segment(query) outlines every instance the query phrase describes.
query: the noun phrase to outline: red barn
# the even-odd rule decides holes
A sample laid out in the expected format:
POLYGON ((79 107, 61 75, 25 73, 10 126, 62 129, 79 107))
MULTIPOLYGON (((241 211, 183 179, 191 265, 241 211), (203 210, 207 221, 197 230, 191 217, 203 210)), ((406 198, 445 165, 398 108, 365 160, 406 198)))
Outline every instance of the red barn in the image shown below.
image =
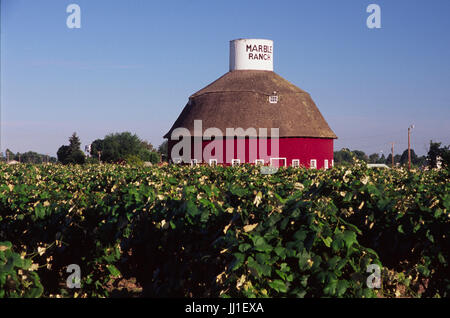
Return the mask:
POLYGON ((230 71, 209 85, 190 96, 187 104, 169 131, 163 138, 168 138, 168 155, 171 162, 219 164, 234 164, 247 163, 280 166, 296 166, 301 165, 314 168, 330 168, 333 164, 333 142, 337 137, 330 128, 309 94, 273 72, 273 42, 269 40, 255 39, 238 39, 230 42, 230 71))

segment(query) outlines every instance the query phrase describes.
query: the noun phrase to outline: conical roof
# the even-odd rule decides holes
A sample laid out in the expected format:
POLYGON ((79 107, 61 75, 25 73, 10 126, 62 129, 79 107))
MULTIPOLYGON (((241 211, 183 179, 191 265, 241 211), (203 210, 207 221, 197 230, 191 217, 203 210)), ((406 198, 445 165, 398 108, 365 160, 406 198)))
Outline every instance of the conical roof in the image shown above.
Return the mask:
POLYGON ((173 130, 180 127, 187 128, 194 137, 194 120, 202 120, 203 131, 211 127, 219 128, 225 134, 227 128, 266 128, 270 136, 270 128, 279 128, 279 137, 299 137, 338 138, 330 128, 309 94, 291 83, 272 71, 250 70, 236 70, 227 73, 209 85, 190 96, 189 101, 170 130, 163 138, 169 138, 173 130), (270 103, 268 98, 273 95, 278 95, 278 103, 270 103))

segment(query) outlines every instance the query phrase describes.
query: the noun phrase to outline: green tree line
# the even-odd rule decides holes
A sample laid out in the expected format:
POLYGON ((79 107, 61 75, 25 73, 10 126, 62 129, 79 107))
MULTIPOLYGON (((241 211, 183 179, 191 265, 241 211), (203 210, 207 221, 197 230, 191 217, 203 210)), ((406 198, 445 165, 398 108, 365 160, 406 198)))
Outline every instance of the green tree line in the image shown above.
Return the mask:
POLYGON ((44 163, 55 163, 57 162, 57 158, 45 154, 41 154, 33 151, 29 151, 22 153, 19 152, 15 153, 9 149, 6 149, 5 153, 0 159, 2 161, 8 161, 6 160, 12 161, 12 160, 23 163, 39 164, 44 163))
POLYGON ((107 135, 102 139, 95 139, 90 146, 90 150, 87 157, 81 149, 81 142, 75 131, 69 139, 69 145, 62 145, 57 151, 58 161, 64 164, 78 164, 103 162, 110 163, 125 163, 139 165, 143 165, 146 161, 155 164, 161 162, 161 154, 148 141, 142 140, 135 134, 129 132, 113 133, 107 135))
MULTIPOLYGON (((450 162, 450 146, 442 146, 442 143, 430 141, 430 145, 429 150, 426 156, 417 156, 413 148, 410 150, 411 156, 411 165, 418 167, 423 167, 427 166, 433 168, 440 166, 443 167, 448 167, 450 162)), ((374 163, 385 164, 391 166, 392 164, 392 154, 389 154, 386 158, 383 153, 381 156, 377 153, 366 155, 362 150, 351 150, 345 148, 334 152, 334 162, 338 165, 353 164, 357 159, 369 163, 374 163)), ((404 166, 408 165, 408 150, 406 149, 401 154, 394 154, 394 164, 397 165, 404 166)))

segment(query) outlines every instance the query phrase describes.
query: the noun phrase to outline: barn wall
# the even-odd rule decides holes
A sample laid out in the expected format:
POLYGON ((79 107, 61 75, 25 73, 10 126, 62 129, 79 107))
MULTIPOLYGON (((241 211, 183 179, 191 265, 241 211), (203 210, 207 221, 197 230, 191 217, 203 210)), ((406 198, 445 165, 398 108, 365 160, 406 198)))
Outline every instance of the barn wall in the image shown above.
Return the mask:
MULTIPOLYGON (((286 158, 286 165, 291 167, 293 159, 300 159, 300 164, 309 168, 311 159, 317 159, 317 168, 320 169, 324 167, 324 160, 328 160, 330 168, 333 160, 333 139, 313 138, 279 138, 279 155, 271 154, 271 144, 275 140, 268 139, 264 142, 260 143, 257 139, 225 139, 221 141, 216 141, 216 144, 210 144, 215 141, 199 141, 196 152, 194 138, 192 138, 190 158, 196 158, 199 163, 209 163, 209 159, 218 159, 218 163, 227 165, 231 164, 231 159, 240 159, 241 163, 247 162, 254 163, 256 159, 264 159, 265 164, 269 164, 271 158, 275 157, 286 158), (230 143, 229 149, 233 149, 233 151, 227 151, 226 142, 230 143), (222 149, 222 155, 219 154, 222 149)), ((169 140, 169 159, 171 159, 171 151, 173 146, 177 141, 173 141, 169 140)), ((283 162, 280 159, 279 163, 283 162)))

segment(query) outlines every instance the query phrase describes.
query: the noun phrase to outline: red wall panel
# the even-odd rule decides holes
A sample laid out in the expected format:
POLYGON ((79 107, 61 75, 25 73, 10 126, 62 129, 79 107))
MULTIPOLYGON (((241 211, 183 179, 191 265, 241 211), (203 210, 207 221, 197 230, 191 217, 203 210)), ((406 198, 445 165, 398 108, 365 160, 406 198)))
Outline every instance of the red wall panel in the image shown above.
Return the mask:
MULTIPOLYGON (((300 164, 309 168, 311 159, 317 160, 317 168, 320 169, 324 167, 325 160, 328 160, 329 167, 331 167, 333 156, 333 139, 313 138, 278 138, 278 153, 272 151, 272 145, 276 151, 276 140, 272 139, 262 140, 245 138, 240 139, 224 138, 223 140, 209 141, 197 139, 198 144, 195 143, 194 138, 191 138, 191 153, 184 158, 185 162, 189 162, 189 158, 193 158, 197 159, 198 163, 209 163, 209 159, 217 159, 218 163, 229 165, 232 159, 240 159, 240 163, 254 163, 256 159, 264 159, 265 164, 270 164, 270 158, 286 158, 285 162, 287 166, 291 166, 294 159, 300 160, 300 164)), ((178 141, 169 140, 169 159, 174 159, 171 155, 172 148, 178 141)), ((281 163, 283 160, 274 160, 281 163)))

